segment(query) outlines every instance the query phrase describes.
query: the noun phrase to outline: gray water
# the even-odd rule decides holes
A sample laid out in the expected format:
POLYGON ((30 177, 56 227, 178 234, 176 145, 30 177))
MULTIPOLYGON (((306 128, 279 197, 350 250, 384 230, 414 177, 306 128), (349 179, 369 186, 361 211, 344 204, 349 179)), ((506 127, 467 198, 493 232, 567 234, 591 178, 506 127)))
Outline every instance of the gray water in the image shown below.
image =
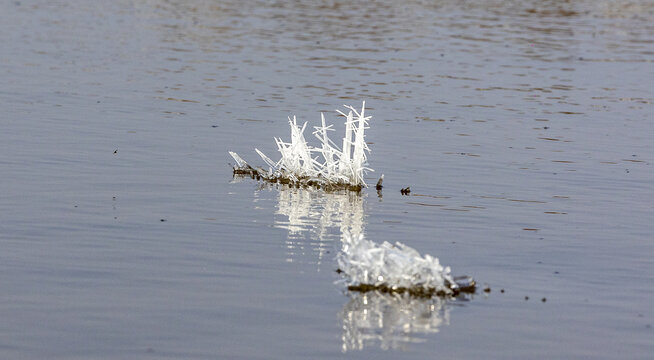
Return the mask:
POLYGON ((654 352, 654 239, 654 173, 651 167, 654 151, 654 3, 650 1, 541 1, 531 0, 445 1, 21 1, 0 3, 0 353, 2 359, 127 359, 482 358, 646 359, 654 352), (289 138, 287 115, 318 126, 320 110, 342 132, 342 122, 332 110, 365 101, 373 118, 366 136, 371 146, 369 184, 385 173, 383 196, 368 188, 360 196, 266 186, 249 179, 232 179, 228 149, 258 165, 254 147, 274 155, 274 136, 289 138), (336 259, 343 230, 355 227, 376 243, 399 241, 438 258, 457 275, 469 275, 492 291, 463 299, 408 299, 376 294, 350 294, 337 284, 336 259), (408 197, 398 191, 408 185, 412 191, 408 197))

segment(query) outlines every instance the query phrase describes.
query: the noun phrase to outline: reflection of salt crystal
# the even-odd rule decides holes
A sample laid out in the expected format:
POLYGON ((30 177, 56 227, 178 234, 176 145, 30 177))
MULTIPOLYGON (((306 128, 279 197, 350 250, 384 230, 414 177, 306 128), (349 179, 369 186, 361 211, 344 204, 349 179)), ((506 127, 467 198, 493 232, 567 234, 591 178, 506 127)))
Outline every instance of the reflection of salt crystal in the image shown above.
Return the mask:
POLYGON ((446 300, 442 298, 421 299, 412 297, 407 294, 383 294, 376 292, 352 294, 349 302, 345 305, 341 315, 343 333, 342 338, 343 344, 342 351, 359 350, 377 343, 383 349, 405 349, 407 344, 422 341, 417 335, 438 332, 440 326, 449 324, 449 309, 446 305, 446 300))
MULTIPOLYGON (((326 193, 322 191, 315 191, 299 188, 299 189, 280 186, 276 214, 283 215, 283 218, 275 217, 275 227, 287 229, 289 236, 288 242, 295 248, 289 248, 289 255, 297 256, 296 245, 318 247, 313 249, 318 256, 318 263, 320 263, 324 254, 331 248, 330 242, 341 238, 337 234, 348 232, 359 235, 363 230, 364 224, 364 216, 363 201, 366 194, 351 192, 344 192, 326 193), (312 238, 310 242, 305 241, 308 233, 312 238)), ((290 261, 298 259, 287 259, 290 261)))
POLYGON ((364 286, 380 288, 392 291, 399 288, 424 290, 428 292, 447 294, 453 294, 452 286, 456 286, 454 280, 450 274, 450 268, 442 266, 437 258, 428 255, 422 256, 414 249, 399 242, 394 245, 387 242, 379 245, 369 240, 364 239, 362 235, 358 237, 354 237, 344 232, 342 250, 337 257, 338 266, 345 276, 344 281, 349 288, 364 286))
MULTIPOLYGON (((269 167, 268 173, 257 171, 258 175, 269 181, 281 180, 305 184, 320 184, 324 186, 348 186, 360 189, 366 185, 363 178, 365 172, 372 170, 366 167, 367 163, 366 153, 370 151, 365 141, 365 130, 371 117, 365 115, 365 101, 360 111, 350 106, 345 106, 350 111, 346 114, 340 111, 337 112, 346 117, 346 128, 342 151, 338 148, 335 143, 328 138, 327 131, 331 131, 331 125, 327 126, 321 113, 322 126, 315 127, 314 135, 321 141, 321 147, 317 148, 308 145, 303 134, 307 124, 298 125, 296 117, 289 118, 289 123, 291 130, 291 143, 284 142, 279 138, 274 138, 282 158, 276 163, 256 148, 255 150, 269 167), (322 156, 322 161, 311 155, 316 153, 322 156)), ((252 168, 237 154, 230 151, 230 155, 236 160, 235 172, 251 173, 252 168)))

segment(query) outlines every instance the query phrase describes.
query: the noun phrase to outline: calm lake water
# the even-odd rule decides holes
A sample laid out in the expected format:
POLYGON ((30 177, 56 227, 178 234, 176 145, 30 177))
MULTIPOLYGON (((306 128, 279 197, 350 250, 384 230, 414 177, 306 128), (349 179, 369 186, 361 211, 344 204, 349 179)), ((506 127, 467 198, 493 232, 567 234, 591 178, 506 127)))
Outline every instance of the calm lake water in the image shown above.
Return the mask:
POLYGON ((487 358, 646 359, 654 352, 654 169, 654 2, 633 0, 341 1, 19 1, 0 3, 0 357, 8 359, 260 359, 353 358, 364 359, 487 358), (233 179, 228 149, 259 165, 255 147, 276 159, 273 137, 290 138, 286 117, 292 114, 316 127, 322 110, 341 135, 344 121, 333 110, 365 100, 372 118, 367 136, 371 148, 369 184, 385 173, 383 194, 366 188, 361 195, 263 186, 252 179, 233 179), (437 257, 457 275, 469 275, 492 291, 457 300, 422 300, 374 294, 350 294, 337 284, 336 258, 344 230, 358 230, 377 243, 398 241, 437 257), (408 197, 399 192, 408 185, 412 191, 408 197))

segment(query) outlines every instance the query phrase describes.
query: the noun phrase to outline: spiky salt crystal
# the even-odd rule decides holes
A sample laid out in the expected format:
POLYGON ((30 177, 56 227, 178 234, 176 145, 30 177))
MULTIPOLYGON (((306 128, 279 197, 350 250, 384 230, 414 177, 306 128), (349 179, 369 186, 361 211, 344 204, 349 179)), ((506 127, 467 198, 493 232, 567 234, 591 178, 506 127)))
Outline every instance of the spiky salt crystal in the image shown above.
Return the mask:
POLYGON ((371 116, 365 116, 365 100, 360 111, 350 106, 344 106, 350 111, 346 114, 340 111, 336 111, 347 119, 345 123, 346 128, 341 150, 328 136, 327 132, 333 130, 331 125, 326 125, 324 115, 321 114, 321 126, 315 128, 314 135, 321 143, 321 147, 313 147, 307 144, 303 134, 307 124, 298 125, 296 117, 289 118, 289 123, 291 130, 291 142, 285 142, 278 138, 274 138, 282 158, 276 163, 258 149, 254 149, 269 167, 267 171, 263 169, 255 169, 249 165, 237 154, 233 152, 229 152, 236 162, 233 173, 256 175, 268 181, 275 182, 289 183, 299 185, 311 185, 338 190, 342 189, 359 190, 366 186, 363 175, 368 171, 374 171, 367 167, 367 153, 370 151, 365 141, 365 131, 371 116), (322 161, 319 156, 314 157, 314 153, 322 156, 322 161))

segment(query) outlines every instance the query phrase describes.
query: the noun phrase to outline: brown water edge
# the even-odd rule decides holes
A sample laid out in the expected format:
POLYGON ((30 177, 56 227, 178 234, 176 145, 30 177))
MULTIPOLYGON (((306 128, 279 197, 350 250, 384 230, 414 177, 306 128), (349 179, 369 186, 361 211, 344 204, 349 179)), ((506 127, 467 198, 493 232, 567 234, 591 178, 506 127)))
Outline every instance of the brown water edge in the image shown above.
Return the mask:
POLYGON ((272 184, 277 184, 288 185, 289 187, 302 188, 310 188, 321 189, 326 192, 349 191, 357 193, 360 193, 363 188, 363 185, 354 185, 343 182, 328 182, 325 180, 307 177, 299 177, 295 180, 280 174, 278 175, 267 175, 264 169, 256 169, 247 164, 241 167, 233 166, 233 176, 235 177, 239 176, 244 177, 248 176, 252 179, 265 182, 272 184))
MULTIPOLYGON (((459 276, 454 278, 454 283, 451 283, 446 280, 446 286, 450 291, 441 290, 433 287, 426 287, 420 286, 406 287, 390 286, 386 284, 381 284, 377 285, 371 284, 365 284, 351 285, 347 287, 348 291, 364 293, 371 292, 379 292, 385 294, 407 294, 413 297, 425 299, 436 297, 445 297, 454 298, 463 295, 471 295, 476 293, 477 285, 474 279, 468 276, 459 276)), ((338 268, 337 273, 344 272, 338 268)))

